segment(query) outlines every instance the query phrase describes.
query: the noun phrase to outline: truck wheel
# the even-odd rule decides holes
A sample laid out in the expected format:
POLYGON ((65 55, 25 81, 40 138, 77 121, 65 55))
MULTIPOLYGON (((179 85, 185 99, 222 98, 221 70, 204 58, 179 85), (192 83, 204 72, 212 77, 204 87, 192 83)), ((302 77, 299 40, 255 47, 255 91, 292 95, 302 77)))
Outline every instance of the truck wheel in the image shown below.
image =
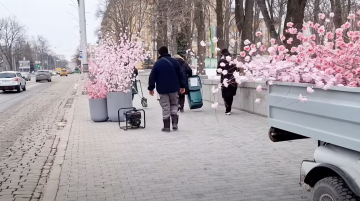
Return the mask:
POLYGON ((313 201, 360 201, 360 198, 353 193, 349 188, 343 179, 339 177, 327 177, 317 182, 314 188, 313 199, 313 201))
POLYGON ((276 140, 273 136, 274 130, 275 129, 271 127, 268 132, 268 135, 271 141, 276 142, 276 140))

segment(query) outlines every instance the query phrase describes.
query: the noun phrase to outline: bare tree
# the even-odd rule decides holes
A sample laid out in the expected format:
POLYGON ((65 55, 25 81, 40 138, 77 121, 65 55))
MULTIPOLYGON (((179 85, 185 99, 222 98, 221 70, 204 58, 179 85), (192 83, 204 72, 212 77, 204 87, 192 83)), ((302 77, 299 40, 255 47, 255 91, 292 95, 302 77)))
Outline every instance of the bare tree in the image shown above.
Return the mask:
POLYGON ((245 2, 242 0, 236 0, 235 3, 235 14, 236 22, 239 33, 241 33, 241 40, 240 49, 242 49, 245 40, 247 39, 251 40, 252 38, 253 23, 254 7, 254 1, 252 0, 245 0, 245 2), (244 7, 244 3, 245 5, 245 10, 244 7))
POLYGON ((121 33, 126 35, 130 40, 134 35, 138 35, 141 31, 144 25, 145 20, 148 16, 147 10, 149 6, 150 1, 146 0, 105 0, 100 3, 98 7, 97 16, 102 19, 101 30, 103 34, 108 34, 115 37, 118 41, 121 33))
POLYGON ((279 5, 280 6, 278 18, 279 18, 277 23, 274 15, 274 8, 273 1, 269 3, 268 2, 269 8, 269 10, 267 6, 266 0, 257 0, 257 3, 261 11, 264 18, 265 23, 270 34, 270 37, 275 39, 279 39, 279 33, 281 29, 281 24, 282 18, 283 7, 282 0, 279 5), (278 33, 276 30, 276 23, 280 24, 279 25, 278 33))
POLYGON ((14 65, 15 62, 13 62, 14 48, 15 43, 19 41, 19 40, 25 33, 25 28, 21 25, 13 18, 6 18, 0 20, 0 49, 8 63, 10 67, 10 70, 14 70, 15 66, 14 65))
POLYGON ((41 66, 44 67, 45 67, 45 63, 48 63, 48 57, 49 53, 50 47, 49 41, 44 37, 40 35, 37 36, 37 37, 33 39, 33 45, 35 52, 36 56, 35 54, 36 59, 37 59, 41 62, 41 66), (47 62, 45 62, 46 60, 47 62))
POLYGON ((33 61, 34 60, 33 55, 33 49, 32 49, 30 44, 27 40, 26 43, 23 48, 22 52, 22 56, 25 57, 26 61, 27 60, 33 61))
MULTIPOLYGON (((13 46, 13 55, 14 67, 16 67, 16 70, 19 66, 19 61, 24 59, 24 53, 27 43, 27 41, 24 35, 20 37, 15 41, 15 42, 13 46)), ((26 60, 26 57, 25 58, 26 60)))

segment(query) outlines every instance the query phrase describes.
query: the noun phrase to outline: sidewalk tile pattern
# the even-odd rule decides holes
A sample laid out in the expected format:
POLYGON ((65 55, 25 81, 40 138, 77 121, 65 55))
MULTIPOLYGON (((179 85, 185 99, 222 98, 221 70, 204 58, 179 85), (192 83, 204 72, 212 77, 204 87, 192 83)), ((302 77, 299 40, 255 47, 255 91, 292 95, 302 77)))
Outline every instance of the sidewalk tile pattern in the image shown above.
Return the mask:
MULTIPOLYGON (((299 186, 299 170, 302 159, 311 159, 316 146, 316 141, 311 139, 300 140, 287 142, 273 143, 267 138, 268 127, 266 118, 239 111, 233 111, 233 115, 225 117, 223 107, 216 111, 210 108, 210 103, 205 103, 202 109, 192 111, 188 109, 180 115, 179 131, 168 133, 159 132, 162 126, 161 112, 160 107, 155 97, 148 97, 149 106, 146 110, 147 127, 142 129, 122 131, 115 122, 94 123, 90 120, 87 96, 80 96, 76 110, 64 163, 62 168, 61 179, 56 201, 87 200, 91 201, 106 200, 133 201, 137 200, 162 201, 188 200, 225 201, 239 200, 248 201, 292 201, 309 200, 310 195, 299 186)), ((136 107, 140 107, 140 100, 138 96, 134 100, 136 107)))

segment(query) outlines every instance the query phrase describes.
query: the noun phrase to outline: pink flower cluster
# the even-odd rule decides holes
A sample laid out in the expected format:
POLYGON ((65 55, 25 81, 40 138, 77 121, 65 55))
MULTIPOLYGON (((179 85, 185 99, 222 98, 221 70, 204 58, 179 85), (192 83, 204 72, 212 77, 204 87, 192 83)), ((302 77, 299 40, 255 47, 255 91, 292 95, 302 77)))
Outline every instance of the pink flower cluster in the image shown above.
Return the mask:
POLYGON ((106 98, 108 90, 105 83, 100 80, 96 80, 92 81, 89 79, 88 79, 86 84, 85 87, 86 90, 90 99, 97 99, 106 98))
POLYGON ((96 77, 96 78, 100 83, 104 83, 106 87, 108 92, 126 92, 126 93, 131 91, 131 82, 133 78, 132 74, 137 65, 145 59, 146 55, 142 47, 142 43, 136 40, 134 41, 129 40, 125 34, 120 34, 120 41, 116 41, 111 37, 107 36, 103 37, 102 44, 94 47, 89 50, 91 56, 89 64, 89 68, 90 76, 96 77))
MULTIPOLYGON (((307 83, 314 84, 317 88, 321 88, 325 90, 333 86, 360 87, 360 31, 357 31, 360 25, 360 21, 355 23, 356 15, 351 13, 348 17, 349 21, 345 23, 339 28, 335 29, 332 22, 334 15, 332 12, 327 19, 326 15, 321 13, 318 17, 322 23, 315 23, 311 22, 305 23, 302 30, 296 30, 291 22, 287 23, 287 32, 291 37, 282 36, 278 42, 276 39, 271 39, 272 46, 267 49, 269 56, 263 54, 265 49, 262 45, 249 44, 248 39, 243 50, 239 56, 246 59, 236 59, 230 62, 232 65, 242 69, 245 75, 234 73, 234 80, 227 80, 227 82, 235 82, 240 83, 246 81, 265 81, 270 84, 272 84, 277 81, 286 82, 307 83), (287 49, 284 44, 293 44, 295 39, 300 40, 300 45, 294 46, 290 49, 287 49), (309 28, 312 35, 306 34, 309 28)), ((306 97, 300 94, 298 99, 302 102, 308 101, 306 97)), ((314 90, 307 89, 307 93, 312 93, 314 90)), ((260 103, 259 98, 255 102, 260 103)), ((258 87, 258 92, 262 89, 258 87)), ((357 14, 360 15, 360 10, 357 14)))
MULTIPOLYGON (((315 34, 306 36, 304 32, 296 32, 290 28, 288 32, 301 41, 300 45, 291 48, 291 50, 286 49, 284 45, 280 45, 276 44, 276 40, 272 40, 273 46, 268 49, 270 55, 270 59, 254 60, 249 63, 244 64, 244 68, 247 70, 247 75, 250 79, 255 78, 261 78, 265 81, 271 79, 271 81, 297 82, 302 83, 311 83, 325 90, 332 86, 337 86, 360 87, 360 31, 352 31, 356 25, 353 14, 349 14, 350 21, 345 23, 341 28, 335 29, 330 29, 333 26, 315 24, 308 22, 307 24, 313 31, 318 33, 318 39, 315 34), (330 30, 325 30, 327 26, 330 30)), ((290 37, 286 43, 291 44, 290 37)), ((325 19, 322 13, 320 18, 325 19)))

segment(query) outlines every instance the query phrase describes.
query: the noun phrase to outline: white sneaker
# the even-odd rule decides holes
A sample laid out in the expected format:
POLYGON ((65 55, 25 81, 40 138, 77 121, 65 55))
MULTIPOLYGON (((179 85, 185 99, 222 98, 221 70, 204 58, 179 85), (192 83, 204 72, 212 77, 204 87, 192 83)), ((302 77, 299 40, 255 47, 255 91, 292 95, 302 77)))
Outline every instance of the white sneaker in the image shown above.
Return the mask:
POLYGON ((226 115, 231 115, 231 112, 227 112, 227 113, 224 114, 226 115))

